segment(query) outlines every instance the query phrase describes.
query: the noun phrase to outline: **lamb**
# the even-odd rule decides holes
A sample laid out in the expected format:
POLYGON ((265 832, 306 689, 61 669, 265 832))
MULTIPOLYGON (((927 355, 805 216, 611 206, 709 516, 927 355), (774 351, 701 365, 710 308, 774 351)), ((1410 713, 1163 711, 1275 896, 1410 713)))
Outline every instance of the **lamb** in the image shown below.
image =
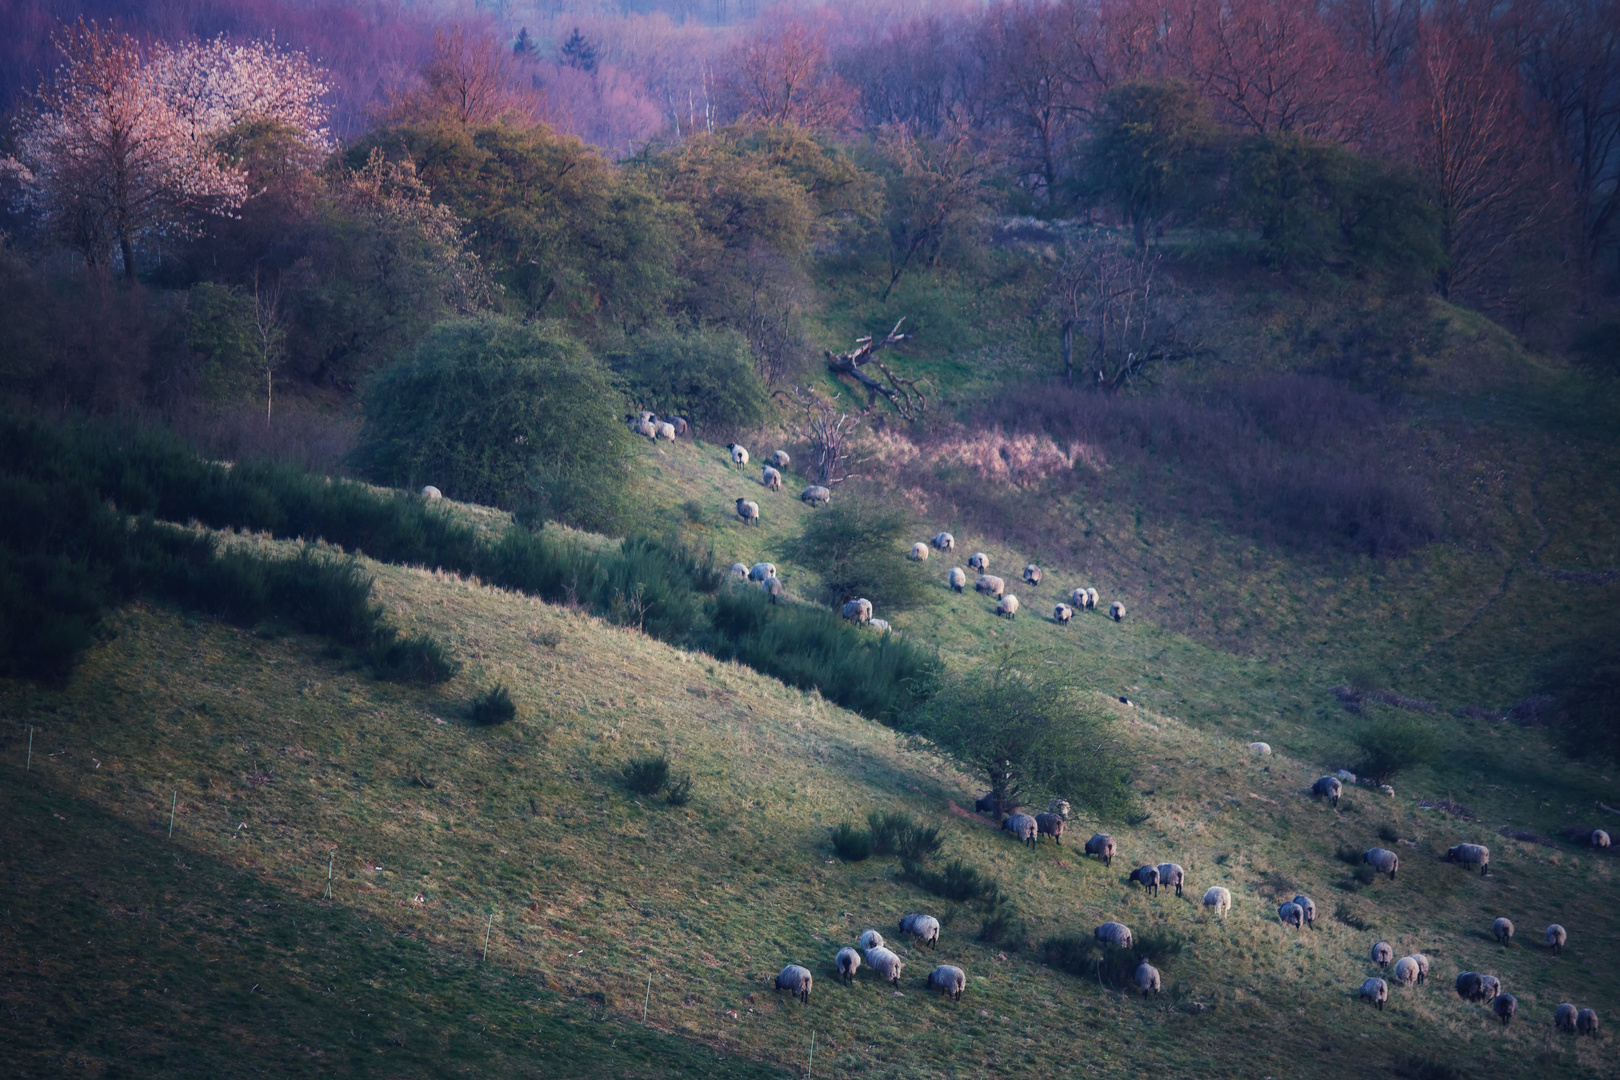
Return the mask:
POLYGON ((877 618, 871 618, 867 624, 868 627, 881 633, 889 633, 892 629, 891 625, 885 620, 877 618))
POLYGON ((905 964, 895 953, 883 946, 878 946, 868 950, 866 954, 867 963, 879 977, 890 981, 893 986, 898 987, 900 975, 905 964))
POLYGON ((738 497, 736 501, 736 514, 745 525, 751 522, 757 525, 759 521, 759 508, 758 503, 738 497))
POLYGON ((933 537, 931 541, 932 545, 937 549, 943 551, 954 551, 956 544, 954 537, 950 532, 941 532, 933 537))
POLYGON ((1038 586, 1041 582, 1043 578, 1043 571, 1035 564, 1031 563, 1026 565, 1023 571, 1023 580, 1027 583, 1038 586))
MULTIPOLYGON (((1378 941, 1371 948, 1369 956, 1370 960, 1383 968, 1388 968, 1393 958, 1393 947, 1386 941, 1378 941)), ((1414 980, 1416 976, 1416 963, 1412 962, 1411 967, 1414 980)), ((1397 972, 1397 981, 1401 978, 1397 972)))
POLYGON ((1216 914, 1223 914, 1230 910, 1231 902, 1231 892, 1224 887, 1212 886, 1204 894, 1202 903, 1205 909, 1213 909, 1216 914))
POLYGON ((1048 808, 1048 812, 1056 815, 1066 822, 1069 819, 1071 807, 1068 801, 1054 796, 1049 802, 1048 808))
POLYGON ((747 465, 749 461, 749 455, 747 450, 739 444, 731 443, 726 447, 729 452, 733 463, 740 466, 747 465))
POLYGON ((1048 812, 1036 814, 1035 819, 1037 827, 1037 842, 1041 836, 1051 835, 1059 847, 1062 843, 1061 838, 1065 824, 1064 819, 1055 813, 1048 812))
POLYGON ((1168 889, 1173 888, 1177 897, 1183 896, 1184 869, 1178 864, 1172 863, 1163 863, 1158 865, 1159 877, 1161 887, 1168 889))
POLYGON ((1133 976, 1133 982, 1141 990, 1144 997, 1150 992, 1157 993, 1161 991, 1161 977, 1159 971, 1149 963, 1146 957, 1139 957, 1140 962, 1133 976))
POLYGON ((1156 896, 1159 885, 1159 871, 1157 865, 1144 865, 1132 871, 1128 878, 1129 881, 1138 882, 1148 891, 1149 895, 1156 896))
POLYGON ((442 498, 442 492, 436 487, 432 485, 423 486, 421 493, 424 498, 429 501, 438 500, 442 498))
POLYGON ((1567 940, 1567 933, 1564 927, 1558 924, 1550 924, 1545 931, 1545 939, 1548 945, 1557 954, 1561 954, 1562 948, 1567 940))
POLYGON ((831 491, 827 486, 813 485, 808 487, 801 493, 800 500, 812 506, 830 502, 831 491))
POLYGON ((1395 962, 1393 973, 1393 980, 1403 986, 1411 986, 1417 982, 1419 977, 1419 968, 1413 957, 1407 956, 1395 962))
POLYGON ((1315 782, 1311 789, 1312 796, 1318 799, 1327 798, 1336 809, 1342 793, 1342 783, 1336 777, 1324 775, 1315 782))
POLYGON ((772 576, 760 583, 761 590, 767 597, 769 602, 773 604, 779 604, 785 593, 785 587, 779 578, 772 576))
POLYGON ((1292 926, 1297 929, 1303 926, 1303 910, 1296 904, 1290 901, 1278 906, 1278 916, 1281 923, 1286 926, 1292 926))
POLYGON ((1053 610, 1053 621, 1062 626, 1068 625, 1072 618, 1073 614, 1073 610, 1068 604, 1058 603, 1053 610))
POLYGON ((1507 1027, 1516 1013, 1518 1006, 1517 998, 1510 993, 1502 993, 1496 997, 1492 1004, 1493 1010, 1500 1019, 1503 1027, 1507 1027))
POLYGON ((969 558, 968 562, 969 568, 979 570, 983 572, 987 571, 989 567, 989 557, 984 553, 980 552, 976 552, 969 558))
POLYGON ((1480 875, 1485 876, 1488 872, 1490 853, 1488 848, 1482 845, 1464 843, 1448 848, 1444 861, 1461 863, 1466 868, 1477 865, 1480 869, 1480 875))
POLYGON ((778 576, 778 570, 775 564, 767 562, 755 563, 747 572, 748 579, 757 582, 762 582, 769 578, 778 576))
POLYGON ((1121 948, 1130 948, 1133 941, 1132 933, 1129 928, 1120 923, 1113 921, 1107 921, 1094 930, 1094 939, 1099 943, 1105 946, 1113 946, 1121 948))
POLYGON ((987 593, 998 599, 1002 596, 1006 584, 1003 579, 994 575, 983 574, 975 581, 975 591, 982 593, 987 593))
POLYGON ((782 485, 781 473, 773 467, 767 465, 762 468, 762 485, 772 492, 780 492, 782 485))
POLYGON ((950 588, 955 592, 960 593, 964 590, 966 583, 966 573, 959 567, 954 567, 948 572, 947 579, 950 588))
POLYGON ((928 987, 950 997, 954 1001, 960 1001, 967 984, 966 976, 962 969, 951 965, 939 965, 930 972, 927 982, 928 987))
POLYGON ((1296 894, 1291 901, 1301 908, 1305 925, 1313 929, 1316 912, 1314 901, 1305 894, 1296 894))
POLYGON ((1103 858, 1106 866, 1111 866, 1111 861, 1117 852, 1116 844, 1113 838, 1106 834, 1098 833, 1089 838, 1085 845, 1085 854, 1097 856, 1103 858))
POLYGON ((1087 588, 1086 609, 1095 610, 1099 601, 1099 594, 1095 588, 1087 588))
POLYGON ((1513 923, 1507 917, 1499 917, 1492 923, 1492 932, 1499 944, 1505 945, 1511 942, 1515 929, 1513 923))
POLYGON ((788 468, 790 461, 790 456, 784 451, 779 449, 773 452, 770 458, 771 463, 779 470, 788 468))
POLYGON ((1272 752, 1270 745, 1265 742, 1261 741, 1248 743, 1248 748, 1251 752, 1261 756, 1270 756, 1272 752))
POLYGON ((836 954, 835 965, 841 980, 847 986, 852 985, 855 974, 861 963, 860 953, 854 948, 844 947, 836 954))
POLYGON ((1594 829, 1590 836, 1590 844, 1593 849, 1608 849, 1611 845, 1611 839, 1609 834, 1605 831, 1601 829, 1594 829))
POLYGON ((1364 980, 1360 989, 1360 999, 1372 1001, 1381 1012, 1384 1004, 1388 997, 1388 986, 1383 978, 1371 977, 1364 980))
POLYGON ((1122 602, 1116 601, 1110 604, 1109 615, 1117 622, 1121 621, 1127 612, 1125 606, 1122 602))
POLYGON ((775 980, 775 989, 779 992, 785 989, 802 1002, 808 1003, 812 986, 813 978, 809 970, 799 965, 791 964, 783 968, 775 980))
POLYGON ((908 558, 913 561, 926 561, 929 557, 929 550, 926 544, 921 542, 917 542, 912 545, 908 558))
POLYGON ((1584 1008, 1579 1011, 1576 1020, 1576 1028, 1577 1034, 1591 1035, 1594 1039, 1598 1036, 1599 1020, 1595 1010, 1588 1008, 1584 1008))
POLYGON ((1364 853, 1362 862, 1373 866, 1375 870, 1388 874, 1391 881, 1395 878, 1399 863, 1398 856, 1391 850, 1380 848, 1373 848, 1364 853))
POLYGON ((677 431, 675 425, 666 421, 664 422, 659 422, 655 425, 657 437, 664 438, 673 442, 677 437, 677 431))
POLYGON ((940 923, 935 917, 924 914, 914 913, 904 916, 899 922, 900 932, 909 934, 918 942, 931 948, 937 946, 940 932, 940 923))
POLYGON ((1015 618, 1020 605, 1018 598, 1014 595, 1009 594, 1000 599, 995 614, 1006 618, 1010 620, 1015 618))
POLYGON ((1577 1009, 1573 1004, 1565 1002, 1557 1006, 1554 1019, 1555 1030, 1571 1033, 1576 1032, 1576 1023, 1577 1009))
POLYGON ((745 564, 739 563, 734 563, 730 570, 731 576, 745 579, 750 578, 749 568, 745 564))
POLYGON ((866 929, 858 939, 858 945, 863 952, 869 952, 873 949, 885 947, 885 942, 881 934, 874 929, 866 929))
POLYGON ((844 603, 841 613, 844 619, 860 624, 870 622, 873 614, 873 608, 871 602, 863 598, 857 598, 844 603))
POLYGON ((1021 813, 1014 813, 1002 822, 1002 830, 1013 834, 1016 839, 1033 847, 1037 842, 1038 826, 1034 817, 1021 813))

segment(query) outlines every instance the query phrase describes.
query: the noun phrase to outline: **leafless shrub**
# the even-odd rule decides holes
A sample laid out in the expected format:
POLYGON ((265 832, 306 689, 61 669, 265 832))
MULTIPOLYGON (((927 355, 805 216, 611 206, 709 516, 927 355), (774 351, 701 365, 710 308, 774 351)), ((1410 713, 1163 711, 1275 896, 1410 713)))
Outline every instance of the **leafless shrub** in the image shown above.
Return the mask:
POLYGON ((853 478, 848 470, 851 464, 852 438, 865 419, 865 415, 841 410, 838 402, 815 390, 795 387, 792 394, 776 393, 780 397, 797 404, 798 414, 790 424, 792 435, 807 447, 806 474, 815 484, 829 485, 853 478))

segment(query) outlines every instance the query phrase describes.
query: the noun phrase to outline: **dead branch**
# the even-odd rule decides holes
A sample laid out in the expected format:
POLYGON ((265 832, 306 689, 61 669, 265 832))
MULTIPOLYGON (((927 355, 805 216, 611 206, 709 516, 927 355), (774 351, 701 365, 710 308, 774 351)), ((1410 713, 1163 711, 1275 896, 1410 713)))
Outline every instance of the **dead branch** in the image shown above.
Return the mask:
POLYGON ((859 478, 853 474, 839 474, 848 464, 848 446, 851 437, 864 419, 864 414, 858 415, 839 411, 836 402, 825 395, 810 389, 794 387, 791 395, 778 390, 774 395, 791 401, 799 407, 800 415, 793 429, 795 435, 808 446, 807 474, 815 483, 827 486, 859 478))
POLYGON ((883 339, 877 341, 870 335, 857 339, 855 350, 837 355, 828 349, 825 353, 828 369, 836 375, 852 377, 868 390, 868 400, 864 412, 871 412, 877 395, 882 394, 897 413, 909 422, 915 421, 917 411, 926 411, 926 399, 916 380, 899 376, 885 364, 877 360, 877 353, 885 347, 909 340, 910 334, 900 333, 903 317, 883 339), (861 367, 874 362, 887 381, 887 385, 862 371, 861 367))

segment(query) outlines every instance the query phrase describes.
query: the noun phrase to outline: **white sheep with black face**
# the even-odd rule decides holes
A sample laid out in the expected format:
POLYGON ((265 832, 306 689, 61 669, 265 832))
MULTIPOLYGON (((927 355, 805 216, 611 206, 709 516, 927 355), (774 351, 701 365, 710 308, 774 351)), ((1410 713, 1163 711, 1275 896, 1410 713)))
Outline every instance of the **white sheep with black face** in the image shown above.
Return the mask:
POLYGON ((829 503, 831 494, 830 488, 820 485, 811 485, 801 493, 800 500, 814 507, 815 506, 829 503))
POLYGON ((954 1001, 959 1001, 966 988, 967 982, 965 974, 961 968, 951 965, 939 965, 929 973, 927 982, 929 988, 949 997, 954 1001))
POLYGON ((1381 1012, 1388 997, 1388 986, 1384 979, 1374 977, 1365 979, 1360 989, 1360 999, 1371 1001, 1381 1012))
POLYGON ((867 949, 866 956, 867 963, 879 977, 888 981, 897 988, 904 963, 896 953, 882 946, 867 949))
POLYGON ((1202 903, 1206 910, 1210 910, 1217 914, 1223 914, 1230 910, 1231 904, 1231 892, 1224 887, 1212 886, 1204 894, 1202 903))
POLYGON ((1492 933, 1499 944, 1505 945, 1510 943, 1515 931, 1515 927, 1511 920, 1505 917, 1497 917, 1492 924, 1492 933))
POLYGON ((899 928, 902 933, 908 934, 919 944, 932 948, 937 946, 941 928, 939 921, 934 916, 918 913, 912 913, 903 917, 899 922, 899 928))
POLYGON ((1097 927, 1094 931, 1094 939, 1102 945, 1128 949, 1133 943, 1133 935, 1129 928, 1122 924, 1114 921, 1108 921, 1097 927))
POLYGON ((1014 813, 1002 822, 1002 830, 1013 834, 1016 839, 1032 847, 1037 843, 1038 835, 1038 825, 1034 817, 1023 813, 1014 813))
POLYGON ((1167 890, 1173 890, 1176 897, 1181 897, 1183 893, 1184 870, 1181 865, 1171 862, 1158 864, 1160 886, 1167 890))
POLYGON ((778 576, 778 569, 775 564, 767 562, 755 563, 747 572, 747 576, 751 581, 762 582, 769 578, 778 576))
POLYGON ((772 576, 759 583, 761 588, 771 604, 779 604, 785 596, 785 587, 779 578, 772 576))
POLYGON ((1292 902, 1299 906, 1302 912, 1305 925, 1313 929, 1316 916, 1316 908, 1313 900, 1305 894, 1297 894, 1292 898, 1292 902))
POLYGON ((442 492, 436 486, 428 485, 422 488, 421 494, 428 501, 438 500, 442 498, 442 492))
POLYGON ((749 461, 749 455, 747 450, 738 443, 727 444, 726 449, 729 451, 732 462, 736 465, 743 466, 747 465, 749 461))
MULTIPOLYGON (((1369 959, 1383 968, 1388 968, 1393 959, 1393 947, 1386 941, 1378 941, 1371 947, 1369 959)), ((1415 962, 1412 966, 1415 979, 1416 968, 1415 962)), ((1399 982, 1399 974, 1396 978, 1399 982)))
POLYGON ((1466 869, 1473 866, 1478 866, 1482 877, 1488 873, 1490 854, 1488 847, 1481 845, 1465 843, 1454 846, 1448 849, 1443 861, 1459 863, 1466 869))
POLYGON ((964 590, 966 583, 966 573, 959 567, 954 567, 948 572, 947 579, 949 587, 955 592, 960 593, 964 590))
POLYGON ((1326 798, 1332 806, 1337 807, 1342 794, 1342 783, 1336 776, 1324 775, 1314 782, 1311 789, 1312 796, 1318 799, 1326 798))
POLYGON ((842 618, 860 624, 865 624, 871 622, 873 615, 873 604, 865 598, 856 598, 845 603, 841 610, 842 618))
POLYGON ((1020 606, 1018 596, 1009 594, 1002 597, 999 602, 995 614, 1010 620, 1015 618, 1020 606))
POLYGON ((1285 926, 1292 926, 1297 929, 1302 928, 1303 924, 1303 911, 1300 906, 1290 901, 1278 906, 1278 920, 1285 926))
POLYGON ((1149 963, 1147 957, 1139 957, 1139 965, 1133 975, 1133 982, 1142 993, 1144 997, 1151 993, 1159 993, 1161 989, 1161 976, 1159 971, 1149 963))
POLYGON ((855 948, 845 947, 839 950, 835 958, 835 965, 841 981, 847 986, 852 985, 854 977, 861 964, 861 955, 855 948))
POLYGON ((1037 565, 1032 563, 1026 565, 1023 571, 1023 580, 1027 583, 1038 587, 1043 579, 1043 570, 1037 565))
POLYGON ((1126 614, 1126 609, 1124 604, 1119 601, 1115 601, 1110 604, 1109 615, 1117 622, 1122 621, 1126 614))
POLYGON ((1561 954, 1562 949, 1567 940, 1567 932, 1563 926, 1555 923, 1548 926, 1544 934, 1547 945, 1557 954, 1561 954))
POLYGON ((1412 986, 1419 980, 1419 966, 1413 957, 1407 956, 1395 962, 1392 974, 1393 981, 1403 986, 1412 986))
POLYGON ((977 592, 988 594, 998 599, 1002 596, 1005 586, 1004 580, 998 576, 983 574, 976 581, 974 587, 977 592))
POLYGON ((862 951, 868 952, 875 948, 880 948, 885 945, 885 941, 881 934, 874 929, 866 929, 858 939, 858 944, 862 951))
POLYGON ((760 518, 760 511, 758 503, 750 500, 739 498, 736 501, 736 515, 745 525, 751 523, 758 525, 760 518))
POLYGON ((774 467, 767 465, 762 468, 762 485, 768 490, 775 492, 780 492, 782 485, 782 477, 780 472, 774 467))
POLYGON ((779 470, 786 469, 790 463, 790 456, 784 451, 779 449, 773 452, 770 459, 772 464, 779 470))
POLYGON ((926 561, 929 557, 929 548, 925 543, 917 542, 912 545, 908 558, 912 561, 926 561))
POLYGON ((968 559, 968 564, 969 568, 978 570, 982 573, 988 571, 990 561, 988 555, 982 552, 976 552, 968 559))
POLYGON ((1362 861, 1379 872, 1388 874, 1390 880, 1394 880, 1399 866, 1399 859, 1396 853, 1387 849, 1379 848, 1373 848, 1364 853, 1362 861))
POLYGON ((954 551, 956 544, 954 536, 948 532, 940 532, 934 536, 931 540, 932 545, 938 550, 947 552, 954 551))
POLYGON ((779 973, 775 981, 775 988, 778 992, 785 990, 802 1002, 808 1003, 812 988, 813 978, 809 970, 799 965, 789 964, 779 973))
POLYGON ((1053 610, 1053 621, 1061 626, 1067 626, 1073 618, 1073 608, 1066 604, 1058 603, 1053 610))

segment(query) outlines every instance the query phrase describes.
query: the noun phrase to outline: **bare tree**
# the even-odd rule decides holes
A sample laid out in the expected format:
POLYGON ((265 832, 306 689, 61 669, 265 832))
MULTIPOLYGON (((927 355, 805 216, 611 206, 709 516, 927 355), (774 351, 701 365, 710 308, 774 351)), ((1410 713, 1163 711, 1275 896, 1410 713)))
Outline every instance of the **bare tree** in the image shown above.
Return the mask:
POLYGON ((875 339, 870 335, 857 339, 855 350, 837 355, 828 349, 825 354, 828 369, 836 375, 851 377, 867 389, 868 398, 865 412, 870 412, 877 395, 882 394, 899 415, 908 421, 915 421, 917 412, 926 410, 926 399, 915 380, 898 376, 876 356, 885 347, 908 340, 911 335, 900 333, 903 317, 883 339, 875 339), (875 365, 888 382, 881 382, 860 369, 869 364, 875 365))
POLYGON ((1104 239, 1089 236, 1068 239, 1049 291, 1059 310, 1064 383, 1073 386, 1076 363, 1076 337, 1083 352, 1080 365, 1088 383, 1111 392, 1144 378, 1153 369, 1208 353, 1202 343, 1186 336, 1183 316, 1161 271, 1161 255, 1155 250, 1125 249, 1104 239))
POLYGON ((988 154, 974 148, 971 134, 964 126, 952 125, 938 137, 918 139, 907 124, 886 126, 878 143, 894 169, 888 188, 891 277, 881 297, 885 301, 917 255, 924 255, 929 266, 936 265, 944 240, 982 207, 981 186, 989 164, 988 154))
POLYGON ((284 349, 286 333, 281 306, 281 282, 279 276, 272 285, 262 284, 257 267, 254 276, 254 326, 256 341, 257 360, 266 380, 266 427, 271 427, 273 406, 273 378, 285 355, 284 349))
POLYGON ((776 395, 797 404, 799 414, 792 429, 795 436, 808 446, 807 474, 816 484, 829 485, 857 478, 847 472, 851 437, 865 419, 865 415, 841 410, 835 400, 815 390, 795 387, 791 395, 777 390, 776 395))

